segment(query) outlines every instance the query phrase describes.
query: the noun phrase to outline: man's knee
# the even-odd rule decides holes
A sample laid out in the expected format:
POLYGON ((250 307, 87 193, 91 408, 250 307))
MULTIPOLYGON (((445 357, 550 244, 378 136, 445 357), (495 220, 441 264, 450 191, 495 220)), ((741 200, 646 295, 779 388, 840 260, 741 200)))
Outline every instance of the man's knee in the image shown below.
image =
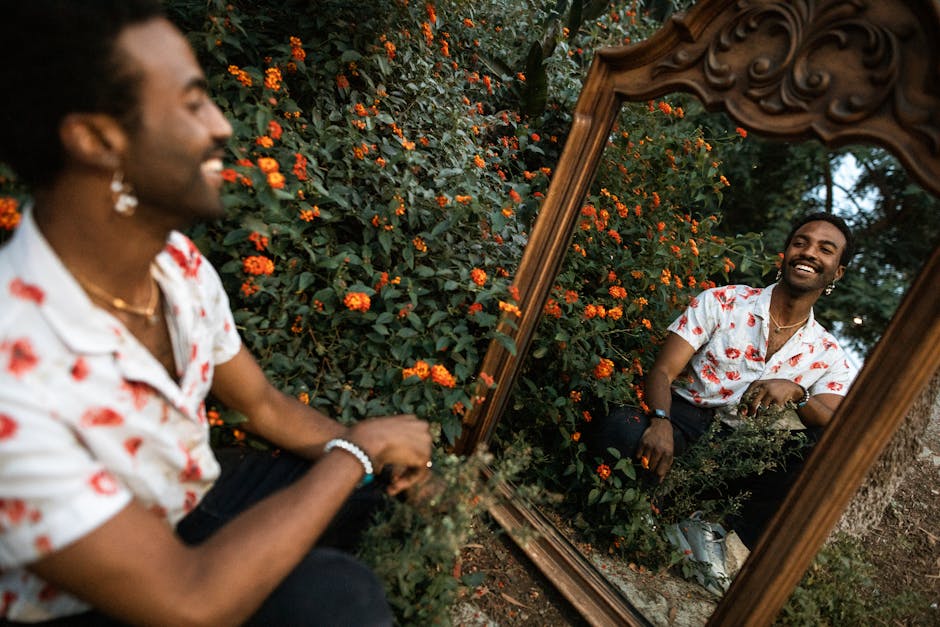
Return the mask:
POLYGON ((369 568, 347 553, 327 548, 319 548, 311 551, 269 597, 248 624, 257 625, 299 626, 303 625, 368 626, 392 625, 393 620, 381 582, 369 568))
POLYGON ((586 442, 589 452, 606 458, 608 448, 617 449, 622 457, 632 457, 636 452, 643 434, 649 426, 649 420, 639 408, 627 406, 623 406, 615 409, 605 416, 594 420, 587 434, 586 442))

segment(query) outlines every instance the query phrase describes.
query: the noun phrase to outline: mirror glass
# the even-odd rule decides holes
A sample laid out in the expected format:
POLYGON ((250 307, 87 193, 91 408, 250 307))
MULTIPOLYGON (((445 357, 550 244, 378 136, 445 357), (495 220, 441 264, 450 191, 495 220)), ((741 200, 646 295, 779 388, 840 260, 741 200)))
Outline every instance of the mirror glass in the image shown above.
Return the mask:
MULTIPOLYGON (((843 216, 857 235, 857 253, 837 289, 817 302, 813 314, 838 337, 857 369, 881 334, 905 290, 940 239, 940 203, 912 182, 895 160, 879 148, 853 147, 834 152, 816 142, 790 144, 757 138, 722 115, 706 113, 694 98, 677 94, 646 103, 626 103, 612 132, 565 258, 506 412, 498 427, 494 448, 532 455, 527 482, 547 487, 541 505, 548 516, 654 623, 684 613, 690 623, 704 622, 719 598, 680 576, 681 571, 695 582, 694 567, 683 563, 663 574, 679 556, 662 531, 697 510, 716 522, 736 501, 714 495, 715 488, 772 460, 782 461, 794 438, 767 423, 729 438, 707 438, 657 486, 637 476, 640 463, 597 458, 585 449, 594 422, 619 404, 643 405, 642 382, 671 323, 702 288, 737 283, 759 287, 772 284, 785 237, 795 216, 822 210, 843 216)), ((741 544, 728 561, 744 560, 747 551, 741 544)))

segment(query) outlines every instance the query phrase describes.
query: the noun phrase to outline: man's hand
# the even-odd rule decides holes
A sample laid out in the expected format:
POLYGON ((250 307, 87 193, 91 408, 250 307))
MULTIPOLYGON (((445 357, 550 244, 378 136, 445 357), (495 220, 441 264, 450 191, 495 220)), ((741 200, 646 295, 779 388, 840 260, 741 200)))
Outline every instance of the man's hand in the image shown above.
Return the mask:
POLYGON ((803 388, 795 382, 785 379, 768 379, 753 382, 748 388, 742 398, 746 406, 741 412, 747 416, 754 416, 761 409, 774 405, 783 406, 787 401, 797 402, 803 397, 803 388))
POLYGON ((654 418, 641 438, 636 456, 642 466, 658 477, 661 482, 672 466, 674 455, 673 427, 669 420, 654 418))
POLYGON ((427 478, 432 444, 432 440, 428 423, 418 419, 413 415, 400 415, 388 417, 373 418, 362 421, 350 428, 348 438, 362 447, 372 460, 377 472, 389 464, 391 471, 391 481, 388 488, 388 493, 394 495, 427 478))

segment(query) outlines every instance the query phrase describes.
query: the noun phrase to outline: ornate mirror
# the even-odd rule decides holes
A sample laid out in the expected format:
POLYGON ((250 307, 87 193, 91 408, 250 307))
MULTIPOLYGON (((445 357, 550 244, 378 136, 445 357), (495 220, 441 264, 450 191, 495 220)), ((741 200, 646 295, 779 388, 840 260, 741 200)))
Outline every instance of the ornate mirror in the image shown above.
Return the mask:
MULTIPOLYGON (((522 313, 512 334, 519 349, 514 357, 499 342, 492 345, 481 368, 495 377, 498 387, 466 419, 459 451, 466 452, 489 440, 510 399, 512 388, 565 255, 580 212, 623 101, 651 100, 672 92, 691 92, 710 110, 724 113, 750 132, 789 142, 815 139, 832 148, 855 143, 879 145, 892 153, 926 190, 940 197, 940 5, 932 0, 703 0, 685 15, 676 16, 651 38, 634 46, 598 50, 576 109, 570 135, 516 275, 522 313)), ((773 620, 876 459, 940 364, 940 251, 934 249, 808 461, 797 482, 711 618, 710 624, 766 624, 773 620)), ((521 527, 534 527, 538 536, 522 544, 526 554, 592 624, 647 624, 643 616, 538 512, 505 487, 505 500, 492 509, 493 517, 512 534, 521 527)))

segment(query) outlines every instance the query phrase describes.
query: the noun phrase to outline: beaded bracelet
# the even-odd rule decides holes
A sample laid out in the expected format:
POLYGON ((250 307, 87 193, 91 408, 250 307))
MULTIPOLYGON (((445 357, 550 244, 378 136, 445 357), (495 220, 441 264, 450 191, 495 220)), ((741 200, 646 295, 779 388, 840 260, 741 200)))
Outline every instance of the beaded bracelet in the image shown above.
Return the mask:
POLYGON ((368 485, 374 478, 374 469, 372 461, 362 448, 347 440, 339 438, 336 438, 327 442, 324 448, 324 453, 328 453, 335 448, 341 449, 353 455, 362 465, 365 473, 363 478, 360 483, 360 486, 368 485))
POLYGON ((803 391, 803 394, 801 398, 796 404, 797 408, 799 409, 805 406, 809 402, 810 398, 810 394, 808 389, 800 386, 803 391))

